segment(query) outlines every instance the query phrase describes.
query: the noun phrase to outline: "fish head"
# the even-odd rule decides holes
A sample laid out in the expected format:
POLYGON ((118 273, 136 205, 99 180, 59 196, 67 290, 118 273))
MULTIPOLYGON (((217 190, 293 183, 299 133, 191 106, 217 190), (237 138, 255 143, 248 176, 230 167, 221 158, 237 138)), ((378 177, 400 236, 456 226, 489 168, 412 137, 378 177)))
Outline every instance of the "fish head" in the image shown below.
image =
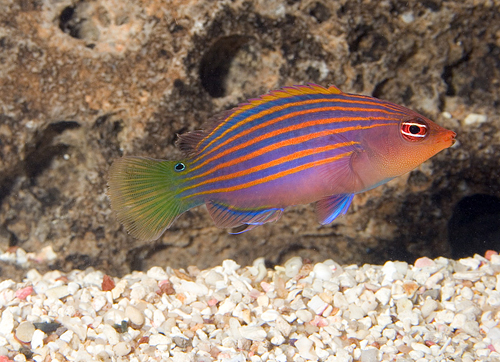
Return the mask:
POLYGON ((363 145, 372 168, 375 169, 379 179, 395 177, 401 175, 410 171, 442 150, 452 146, 455 142, 456 133, 440 126, 427 118, 412 112, 408 117, 404 117, 399 121, 387 127, 378 127, 364 137, 363 145))

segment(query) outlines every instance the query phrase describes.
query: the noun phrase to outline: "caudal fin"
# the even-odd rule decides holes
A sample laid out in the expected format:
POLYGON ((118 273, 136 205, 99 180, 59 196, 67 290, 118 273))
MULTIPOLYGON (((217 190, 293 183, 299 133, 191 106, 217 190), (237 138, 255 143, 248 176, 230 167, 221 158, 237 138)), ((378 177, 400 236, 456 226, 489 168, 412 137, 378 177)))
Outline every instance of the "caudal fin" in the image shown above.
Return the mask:
POLYGON ((110 168, 108 184, 108 193, 111 203, 111 207, 116 213, 118 219, 132 236, 144 240, 157 240, 177 217, 185 211, 177 195, 178 186, 181 182, 179 173, 174 168, 177 162, 138 157, 124 157, 115 161, 110 168))

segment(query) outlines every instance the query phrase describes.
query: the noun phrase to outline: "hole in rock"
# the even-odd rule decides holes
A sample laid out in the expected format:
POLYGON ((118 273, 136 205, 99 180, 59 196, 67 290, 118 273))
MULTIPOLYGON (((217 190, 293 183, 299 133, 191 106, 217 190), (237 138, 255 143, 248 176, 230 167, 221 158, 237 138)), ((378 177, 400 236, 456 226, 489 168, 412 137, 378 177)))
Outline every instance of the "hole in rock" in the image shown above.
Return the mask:
POLYGON ((233 59, 242 46, 246 44, 251 38, 247 36, 235 35, 231 35, 219 39, 206 51, 201 60, 199 71, 200 78, 203 88, 211 95, 209 96, 216 98, 225 96, 226 88, 226 79, 233 59))
POLYGON ((476 253, 482 255, 488 250, 500 250, 500 198, 491 195, 483 194, 475 194, 477 195, 468 196, 459 201, 455 207, 451 218, 448 224, 448 236, 453 258, 461 258, 471 256, 476 253))
POLYGON ((78 30, 76 26, 74 17, 75 13, 75 7, 73 6, 69 6, 65 8, 64 8, 59 17, 59 28, 65 33, 66 33, 75 38, 78 38, 78 30))
POLYGON ((48 125, 45 130, 38 135, 31 143, 26 145, 26 156, 24 166, 27 177, 34 178, 37 176, 45 169, 49 167, 54 157, 61 155, 66 152, 69 147, 68 145, 62 143, 54 144, 53 141, 56 136, 68 130, 75 129, 80 127, 79 123, 72 121, 60 121, 48 125))
POLYGON ((352 33, 348 35, 348 43, 350 51, 354 57, 354 65, 366 62, 372 62, 379 61, 386 52, 389 42, 383 35, 376 32, 372 26, 362 25, 354 29, 352 33))
POLYGON ((310 8, 309 13, 312 17, 314 17, 318 23, 322 23, 326 21, 331 18, 331 13, 328 7, 327 7, 323 4, 319 2, 315 2, 310 8))
MULTIPOLYGON (((65 33, 76 39, 81 39, 91 43, 96 41, 100 38, 100 33, 96 23, 100 23, 101 26, 109 23, 106 12, 92 2, 80 1, 75 5, 64 8, 59 17, 59 28, 65 33)), ((88 44, 86 46, 91 48, 96 44, 88 44)))
POLYGON ((3 201, 10 193, 14 185, 16 180, 20 173, 19 168, 20 167, 14 167, 13 169, 9 170, 6 174, 2 175, 0 175, 0 205, 1 205, 3 201))

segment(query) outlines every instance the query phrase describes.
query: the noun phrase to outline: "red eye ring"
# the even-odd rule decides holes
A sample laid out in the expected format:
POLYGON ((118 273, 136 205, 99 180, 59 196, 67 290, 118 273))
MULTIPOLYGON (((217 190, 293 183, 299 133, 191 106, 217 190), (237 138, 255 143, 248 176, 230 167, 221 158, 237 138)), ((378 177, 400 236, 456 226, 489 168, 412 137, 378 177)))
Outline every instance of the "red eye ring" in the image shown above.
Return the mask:
POLYGON ((428 127, 423 121, 416 119, 408 121, 402 122, 400 131, 404 139, 411 141, 421 141, 427 136, 428 132, 428 127))

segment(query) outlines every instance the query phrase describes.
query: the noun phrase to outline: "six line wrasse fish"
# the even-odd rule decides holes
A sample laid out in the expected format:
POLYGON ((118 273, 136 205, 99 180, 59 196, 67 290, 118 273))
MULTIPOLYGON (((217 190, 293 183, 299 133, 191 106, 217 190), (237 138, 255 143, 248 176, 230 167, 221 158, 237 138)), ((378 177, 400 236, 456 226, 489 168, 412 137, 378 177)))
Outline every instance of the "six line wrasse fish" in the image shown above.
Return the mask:
POLYGON ((115 161, 111 167, 108 182, 111 205, 119 220, 134 237, 145 240, 156 240, 184 212, 194 207, 205 204, 216 225, 222 228, 231 228, 233 233, 248 231, 258 225, 278 220, 287 206, 316 202, 316 212, 320 223, 329 224, 339 215, 347 211, 354 194, 369 190, 411 170, 437 153, 454 144, 456 133, 445 129, 423 116, 407 108, 372 97, 345 93, 333 86, 326 88, 313 84, 303 86, 285 87, 244 103, 211 119, 203 131, 195 131, 180 135, 177 144, 186 156, 178 162, 139 157, 124 157, 115 161))

